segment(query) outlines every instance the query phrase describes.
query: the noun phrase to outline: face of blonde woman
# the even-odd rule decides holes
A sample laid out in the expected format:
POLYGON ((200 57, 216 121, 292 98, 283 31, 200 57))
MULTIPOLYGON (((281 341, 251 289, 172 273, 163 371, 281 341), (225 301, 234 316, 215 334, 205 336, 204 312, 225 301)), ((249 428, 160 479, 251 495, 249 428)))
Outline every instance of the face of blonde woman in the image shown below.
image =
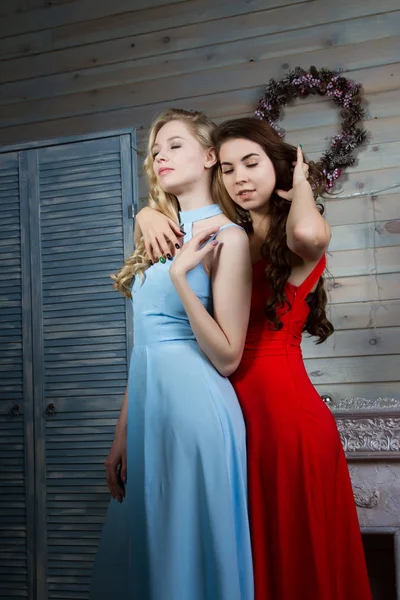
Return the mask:
POLYGON ((206 169, 210 166, 208 152, 193 135, 187 125, 179 121, 170 121, 161 128, 156 137, 152 150, 154 171, 160 186, 165 192, 178 196, 195 188, 206 174, 206 169))
POLYGON ((276 177, 273 164, 261 146, 254 142, 247 139, 240 138, 227 141, 221 145, 219 156, 223 181, 228 194, 235 203, 244 209, 256 211, 262 209, 268 201, 276 185, 276 177))

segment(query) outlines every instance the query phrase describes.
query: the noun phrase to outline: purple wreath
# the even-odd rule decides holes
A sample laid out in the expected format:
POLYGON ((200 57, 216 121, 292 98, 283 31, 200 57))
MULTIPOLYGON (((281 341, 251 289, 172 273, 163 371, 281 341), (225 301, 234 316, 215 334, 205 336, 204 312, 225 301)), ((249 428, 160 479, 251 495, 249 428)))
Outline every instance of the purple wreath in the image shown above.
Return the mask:
POLYGON ((326 189, 329 190, 333 187, 345 168, 353 165, 357 159, 352 154, 354 150, 365 142, 367 138, 367 132, 360 124, 366 115, 362 105, 361 93, 362 85, 347 79, 338 73, 327 69, 318 69, 312 65, 308 72, 299 67, 290 72, 280 81, 271 79, 266 87, 264 96, 259 102, 255 115, 261 119, 268 121, 273 128, 283 137, 285 132, 277 123, 280 118, 282 108, 297 98, 304 98, 310 95, 329 96, 337 106, 341 107, 340 116, 342 120, 340 133, 332 137, 330 147, 322 156, 317 164, 322 170, 326 178, 326 189))

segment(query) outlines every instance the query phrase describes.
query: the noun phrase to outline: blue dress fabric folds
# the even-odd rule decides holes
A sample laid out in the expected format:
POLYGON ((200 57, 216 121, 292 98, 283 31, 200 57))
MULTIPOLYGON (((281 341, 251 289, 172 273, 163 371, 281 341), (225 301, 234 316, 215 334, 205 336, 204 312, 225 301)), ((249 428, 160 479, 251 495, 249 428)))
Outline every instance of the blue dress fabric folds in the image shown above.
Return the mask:
MULTIPOLYGON (((246 460, 246 437, 242 414, 230 381, 219 374, 199 347, 182 304, 169 276, 171 261, 157 263, 145 271, 145 282, 137 276, 131 289, 134 314, 134 349, 131 357, 128 388, 128 478, 124 503, 111 500, 94 566, 90 600, 253 600, 253 577, 247 507, 246 460)), ((188 282, 204 306, 212 313, 211 284, 203 266, 199 265, 188 274, 188 282)), ((180 214, 186 235, 185 242, 191 240, 193 222, 221 213, 219 206, 212 205, 180 214)))

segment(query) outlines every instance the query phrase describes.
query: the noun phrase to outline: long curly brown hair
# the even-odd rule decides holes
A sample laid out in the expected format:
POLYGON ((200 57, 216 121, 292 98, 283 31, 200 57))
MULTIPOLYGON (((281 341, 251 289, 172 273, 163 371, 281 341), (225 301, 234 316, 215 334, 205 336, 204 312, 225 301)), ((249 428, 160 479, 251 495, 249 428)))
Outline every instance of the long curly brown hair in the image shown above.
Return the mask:
MULTIPOLYGON (((291 203, 273 192, 268 201, 269 228, 261 249, 261 253, 267 264, 265 273, 271 293, 265 305, 265 314, 275 330, 282 329, 282 322, 276 309, 286 307, 290 309, 290 304, 285 292, 285 286, 291 274, 293 256, 287 244, 286 225, 291 203)), ((250 117, 227 121, 218 126, 213 133, 213 141, 218 154, 224 142, 234 139, 248 139, 262 147, 274 166, 276 181, 275 189, 289 190, 292 186, 293 174, 293 163, 297 157, 297 148, 284 142, 272 127, 266 122, 250 117)), ((304 331, 318 338, 317 343, 322 343, 335 331, 326 314, 327 297, 324 285, 324 278, 321 276, 314 293, 309 295, 307 299, 310 308, 304 331)), ((251 218, 249 213, 234 203, 228 194, 222 180, 222 173, 220 169, 214 182, 216 186, 220 204, 229 218, 242 224, 250 234, 253 230, 251 218)), ((313 162, 309 162, 309 180, 316 199, 325 187, 324 176, 320 167, 313 162)), ((317 203, 319 210, 323 214, 323 206, 317 203)))

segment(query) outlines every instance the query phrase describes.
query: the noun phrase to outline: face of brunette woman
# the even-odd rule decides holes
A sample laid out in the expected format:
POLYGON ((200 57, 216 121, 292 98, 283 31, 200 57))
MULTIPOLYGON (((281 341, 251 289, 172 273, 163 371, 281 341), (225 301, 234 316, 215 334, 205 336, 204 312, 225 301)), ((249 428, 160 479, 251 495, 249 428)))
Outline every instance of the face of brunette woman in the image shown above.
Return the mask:
POLYGON ((177 196, 195 189, 206 175, 208 170, 216 162, 214 150, 203 147, 186 124, 177 120, 166 123, 159 131, 153 146, 153 167, 160 187, 166 192, 177 196))
POLYGON ((273 164, 261 146, 250 140, 242 138, 225 141, 220 148, 219 157, 224 185, 231 199, 242 208, 251 211, 262 210, 276 187, 276 177, 273 164))

